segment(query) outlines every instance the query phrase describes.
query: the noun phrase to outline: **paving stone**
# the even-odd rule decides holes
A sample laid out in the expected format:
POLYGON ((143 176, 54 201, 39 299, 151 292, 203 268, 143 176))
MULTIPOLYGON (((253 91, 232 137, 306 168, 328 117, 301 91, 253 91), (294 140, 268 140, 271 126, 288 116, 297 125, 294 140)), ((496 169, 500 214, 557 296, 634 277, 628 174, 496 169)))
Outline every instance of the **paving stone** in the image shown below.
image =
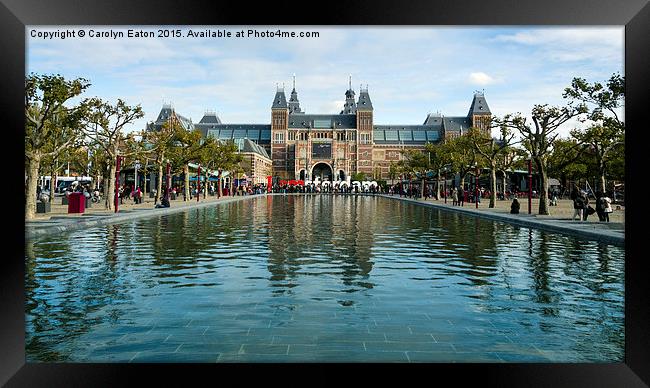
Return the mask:
POLYGON ((216 363, 221 353, 185 353, 187 352, 180 353, 158 352, 139 352, 129 361, 132 363, 216 363))
POLYGON ((243 344, 239 352, 242 354, 287 354, 289 345, 275 345, 253 344, 243 344))

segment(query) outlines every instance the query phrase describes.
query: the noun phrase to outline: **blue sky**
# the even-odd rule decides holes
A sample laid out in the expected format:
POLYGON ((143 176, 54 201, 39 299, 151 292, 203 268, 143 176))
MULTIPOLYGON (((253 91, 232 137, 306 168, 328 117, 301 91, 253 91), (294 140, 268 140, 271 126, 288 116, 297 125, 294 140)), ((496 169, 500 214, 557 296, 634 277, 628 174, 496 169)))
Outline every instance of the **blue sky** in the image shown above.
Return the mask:
MULTIPOLYGON (((319 31, 318 38, 90 38, 44 39, 31 37, 30 30, 57 31, 66 27, 31 27, 27 26, 27 72, 57 73, 69 78, 84 77, 92 82, 84 97, 98 96, 113 102, 120 97, 132 105, 141 104, 146 116, 127 129, 138 130, 157 117, 163 102, 171 102, 179 113, 198 123, 206 110, 216 110, 224 123, 270 123, 270 109, 277 83, 284 83, 287 97, 291 90, 292 74, 296 74, 296 85, 302 109, 308 113, 340 113, 350 73, 357 96, 360 84, 368 85, 374 108, 374 124, 421 124, 429 112, 439 112, 447 116, 466 116, 475 90, 483 90, 490 109, 498 116, 519 111, 528 115, 533 105, 538 103, 563 104, 562 92, 576 76, 592 81, 603 81, 616 72, 623 74, 624 27, 381 27, 323 27, 231 26, 226 29, 234 32, 254 28, 260 31, 319 31)), ((155 31, 160 27, 107 27, 75 26, 72 30, 125 31, 129 28, 155 31)), ((195 31, 225 29, 217 26, 204 27, 179 27, 185 36, 189 28, 195 31)), ((575 119, 562 128, 563 134, 579 124, 575 119)))

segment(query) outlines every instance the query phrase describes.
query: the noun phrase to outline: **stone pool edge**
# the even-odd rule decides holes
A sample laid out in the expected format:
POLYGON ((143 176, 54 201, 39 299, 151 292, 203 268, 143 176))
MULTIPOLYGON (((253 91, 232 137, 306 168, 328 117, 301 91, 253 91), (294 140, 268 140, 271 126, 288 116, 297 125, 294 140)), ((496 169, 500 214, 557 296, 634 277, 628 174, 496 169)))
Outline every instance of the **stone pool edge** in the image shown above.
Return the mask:
POLYGON ((389 199, 399 200, 410 203, 444 210, 453 211, 481 218, 508 223, 520 226, 550 231, 587 239, 594 240, 620 246, 625 246, 625 238, 612 231, 592 230, 588 230, 576 228, 576 226, 586 224, 578 224, 569 226, 565 225, 557 224, 557 220, 546 220, 534 219, 534 215, 515 215, 478 211, 473 208, 455 207, 428 202, 420 201, 402 197, 398 197, 382 194, 378 194, 377 196, 389 199))

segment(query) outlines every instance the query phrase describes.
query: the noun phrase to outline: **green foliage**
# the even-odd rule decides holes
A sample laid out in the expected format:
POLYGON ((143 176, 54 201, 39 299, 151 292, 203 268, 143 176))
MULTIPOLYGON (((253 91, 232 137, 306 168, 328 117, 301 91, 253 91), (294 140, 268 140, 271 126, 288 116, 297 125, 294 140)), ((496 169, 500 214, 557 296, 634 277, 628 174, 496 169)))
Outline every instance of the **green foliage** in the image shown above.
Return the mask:
POLYGON ((63 105, 72 98, 79 95, 90 86, 87 80, 80 78, 70 81, 59 75, 38 75, 33 73, 26 77, 25 98, 25 149, 27 158, 39 158, 49 153, 51 156, 72 144, 78 137, 82 119, 86 114, 85 105, 81 104, 73 107, 67 107, 63 105))
POLYGON ((573 102, 579 101, 592 107, 587 116, 588 120, 596 122, 601 122, 607 127, 623 129, 624 124, 617 111, 624 104, 625 92, 625 78, 617 74, 613 74, 605 85, 595 82, 591 84, 582 78, 574 78, 570 87, 565 89, 563 96, 573 102))
POLYGON ((358 172, 358 173, 353 174, 351 178, 352 181, 364 181, 366 178, 366 174, 362 172, 358 172))

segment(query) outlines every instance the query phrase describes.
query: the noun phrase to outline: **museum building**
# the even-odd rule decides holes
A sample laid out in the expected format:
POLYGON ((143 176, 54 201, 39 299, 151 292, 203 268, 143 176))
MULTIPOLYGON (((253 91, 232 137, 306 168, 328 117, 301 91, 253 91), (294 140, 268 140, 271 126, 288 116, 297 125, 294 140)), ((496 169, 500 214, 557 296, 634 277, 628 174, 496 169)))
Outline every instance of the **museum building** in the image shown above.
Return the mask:
POLYGON ((373 118, 373 106, 367 87, 360 87, 358 100, 350 83, 345 95, 345 102, 339 114, 308 114, 301 109, 294 79, 293 88, 287 101, 283 87, 277 87, 271 107, 271 124, 223 124, 215 112, 207 112, 199 122, 194 124, 188 119, 176 113, 170 105, 164 105, 156 120, 148 125, 148 130, 159 130, 164 122, 174 117, 187 129, 199 129, 204 136, 212 136, 223 141, 230 140, 240 144, 246 139, 261 147, 254 147, 247 143, 247 151, 260 153, 259 158, 271 163, 272 176, 282 179, 341 180, 360 172, 372 176, 376 179, 388 179, 390 163, 401 160, 403 149, 424 149, 426 142, 435 143, 465 134, 472 126, 488 132, 491 114, 483 92, 475 92, 466 116, 445 116, 441 114, 428 114, 422 125, 375 124, 373 118))

